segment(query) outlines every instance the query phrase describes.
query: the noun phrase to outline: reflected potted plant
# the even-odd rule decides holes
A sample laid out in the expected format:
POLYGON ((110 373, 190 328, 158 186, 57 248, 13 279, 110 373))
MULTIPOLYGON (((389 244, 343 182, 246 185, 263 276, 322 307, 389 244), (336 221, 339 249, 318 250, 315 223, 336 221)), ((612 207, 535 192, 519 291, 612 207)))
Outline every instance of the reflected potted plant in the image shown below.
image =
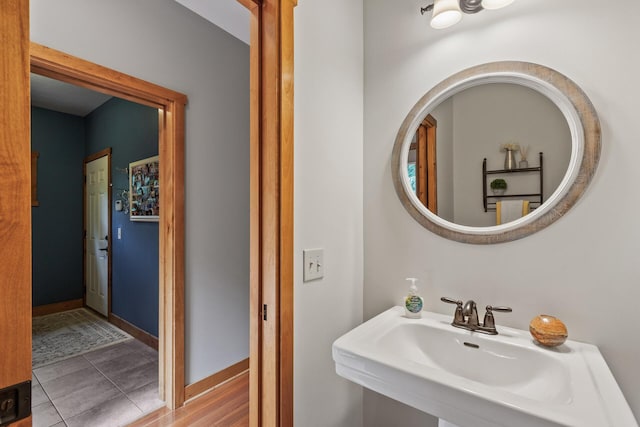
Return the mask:
POLYGON ((500 196, 504 194, 507 188, 507 184, 505 180, 501 178, 497 178, 499 179, 494 179, 490 184, 490 186, 494 195, 500 196))

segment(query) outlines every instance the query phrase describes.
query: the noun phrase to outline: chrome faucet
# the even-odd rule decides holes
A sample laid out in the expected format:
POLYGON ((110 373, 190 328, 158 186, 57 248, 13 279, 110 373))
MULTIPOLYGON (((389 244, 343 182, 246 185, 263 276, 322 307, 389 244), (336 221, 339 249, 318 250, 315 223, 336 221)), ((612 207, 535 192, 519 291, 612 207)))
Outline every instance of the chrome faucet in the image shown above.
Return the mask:
POLYGON ((476 304, 472 299, 463 304, 462 300, 456 300, 444 297, 440 301, 456 305, 452 326, 476 332, 492 335, 498 335, 495 325, 495 320, 493 314, 494 311, 499 312, 512 312, 512 309, 508 307, 498 307, 486 306, 486 311, 482 325, 479 322, 477 308, 476 304))

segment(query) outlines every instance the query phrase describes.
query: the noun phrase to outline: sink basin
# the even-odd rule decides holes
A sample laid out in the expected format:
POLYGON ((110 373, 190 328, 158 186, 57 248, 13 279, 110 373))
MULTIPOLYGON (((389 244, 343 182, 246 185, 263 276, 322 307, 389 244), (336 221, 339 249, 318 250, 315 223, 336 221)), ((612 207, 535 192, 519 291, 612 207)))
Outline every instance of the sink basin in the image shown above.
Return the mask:
POLYGON ((538 427, 547 426, 604 427, 638 427, 637 422, 597 347, 587 344, 570 341, 552 350, 535 344, 528 332, 499 326, 500 335, 489 336, 451 327, 451 317, 423 311, 423 319, 406 319, 403 307, 394 307, 355 328, 333 343, 333 356, 338 374, 356 383, 462 427, 538 427))
POLYGON ((570 376, 567 368, 558 360, 545 352, 531 351, 526 347, 508 344, 494 339, 481 342, 468 334, 458 334, 446 327, 442 328, 427 327, 423 323, 400 323, 396 325, 379 338, 377 343, 381 348, 394 349, 399 357, 418 364, 442 370, 450 374, 518 395, 543 402, 571 403, 570 386, 570 376))

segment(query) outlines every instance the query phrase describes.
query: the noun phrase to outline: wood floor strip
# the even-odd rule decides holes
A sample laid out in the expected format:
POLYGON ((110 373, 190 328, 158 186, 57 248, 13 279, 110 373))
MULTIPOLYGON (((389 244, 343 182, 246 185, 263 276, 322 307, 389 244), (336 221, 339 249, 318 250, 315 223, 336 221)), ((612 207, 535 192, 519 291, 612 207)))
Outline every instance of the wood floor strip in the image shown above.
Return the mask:
POLYGON ((130 425, 129 427, 238 427, 249 425, 249 376, 248 372, 235 378, 215 389, 193 400, 182 407, 172 411, 165 408, 148 415, 130 425))
POLYGON ((176 421, 179 421, 179 426, 192 426, 197 423, 201 425, 206 425, 210 426, 216 424, 224 425, 223 420, 227 413, 234 408, 237 401, 245 400, 245 397, 237 394, 242 392, 242 388, 237 386, 224 393, 218 394, 213 398, 197 406, 191 405, 185 406, 185 409, 191 409, 186 411, 176 411, 176 421))
MULTIPOLYGON (((248 399, 241 395, 239 395, 230 400, 225 402, 215 409, 218 414, 215 418, 215 425, 224 426, 230 426, 236 422, 239 419, 245 418, 248 414, 248 399)), ((187 425, 197 427, 206 427, 211 426, 211 422, 200 415, 203 413, 199 413, 187 419, 188 423, 187 425)))
POLYGON ((218 372, 195 383, 186 386, 185 391, 185 401, 187 402, 196 397, 218 386, 249 369, 249 359, 247 358, 218 372))
POLYGON ((144 427, 150 425, 154 422, 160 419, 171 412, 166 406, 162 408, 157 410, 137 420, 128 427, 144 427))

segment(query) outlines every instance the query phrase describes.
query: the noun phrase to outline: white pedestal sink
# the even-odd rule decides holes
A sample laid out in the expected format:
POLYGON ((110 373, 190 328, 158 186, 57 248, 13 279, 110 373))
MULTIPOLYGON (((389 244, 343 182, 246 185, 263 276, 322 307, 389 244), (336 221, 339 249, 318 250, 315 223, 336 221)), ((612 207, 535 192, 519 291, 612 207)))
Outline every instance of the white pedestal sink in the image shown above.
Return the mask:
POLYGON ((541 347, 534 343, 528 332, 500 326, 498 336, 487 336, 452 327, 451 317, 423 311, 423 319, 407 319, 401 307, 394 307, 366 322, 336 340, 333 345, 333 356, 338 374, 354 382, 461 427, 559 427, 639 427, 625 399, 597 347, 572 341, 553 349, 541 347))

